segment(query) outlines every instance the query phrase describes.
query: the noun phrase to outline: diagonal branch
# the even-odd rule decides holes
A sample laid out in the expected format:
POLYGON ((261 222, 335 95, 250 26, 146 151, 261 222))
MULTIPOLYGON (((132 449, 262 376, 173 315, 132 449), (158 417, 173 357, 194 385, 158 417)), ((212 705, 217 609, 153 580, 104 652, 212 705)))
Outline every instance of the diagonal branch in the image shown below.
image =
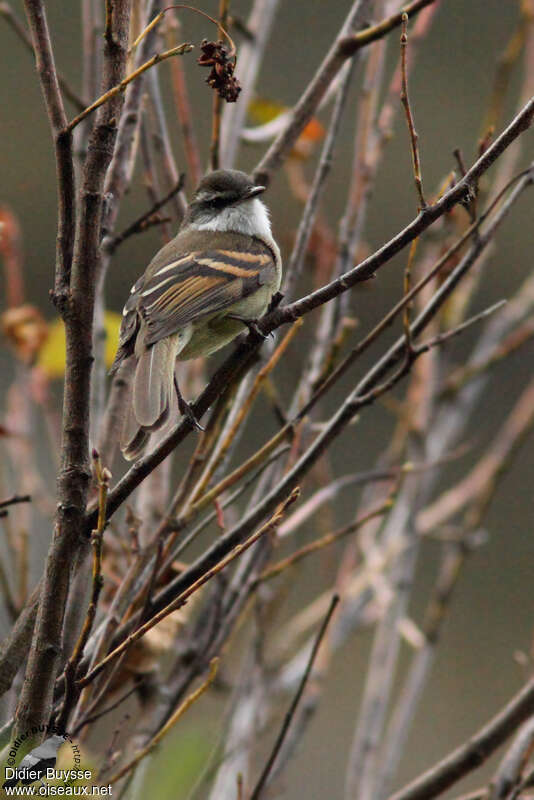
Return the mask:
POLYGON ((149 69, 163 61, 176 55, 183 55, 189 52, 193 49, 193 45, 187 43, 183 43, 161 53, 157 53, 114 86, 109 89, 90 105, 68 123, 67 130, 71 131, 88 116, 96 110, 119 94, 124 93, 128 85, 133 81, 137 79, 149 69))
POLYGON ((526 720, 534 714, 534 681, 531 680, 495 717, 465 743, 404 788, 392 795, 389 800, 429 800, 439 795, 471 771, 476 769, 526 720))
MULTIPOLYGON (((470 192, 470 185, 486 172, 507 147, 530 126, 534 115, 534 98, 532 98, 486 152, 475 163, 462 179, 436 203, 423 209, 414 220, 381 248, 354 268, 322 288, 291 304, 275 310, 261 320, 258 326, 264 335, 282 325, 295 320, 371 276, 403 248, 412 241, 470 192)), ((176 426, 153 452, 136 462, 110 493, 108 504, 109 515, 113 514, 149 473, 160 464, 192 430, 191 423, 186 419, 176 426)), ((195 417, 199 420, 222 390, 239 370, 246 371, 261 343, 257 337, 249 336, 219 368, 193 407, 195 417)), ((89 512, 86 524, 86 529, 89 534, 96 522, 96 509, 89 512)), ((532 169, 520 182, 521 191, 532 182, 532 169)))
MULTIPOLYGON (((155 608, 159 608, 177 593, 182 591, 246 536, 265 516, 271 512, 292 487, 298 484, 311 467, 346 427, 360 409, 371 404, 382 394, 391 388, 407 374, 413 361, 419 354, 414 351, 406 359, 405 348, 405 338, 403 334, 368 372, 328 422, 315 440, 272 491, 263 498, 238 524, 203 553, 187 570, 172 581, 156 598, 155 608), (391 377, 381 384, 381 380, 404 359, 403 363, 391 377)), ((464 275, 468 272, 495 234, 498 227, 509 211, 512 205, 531 182, 531 178, 528 174, 518 184, 508 201, 496 216, 488 230, 483 234, 444 282, 412 324, 411 329, 412 338, 418 335, 438 312, 464 275)))
MULTIPOLYGON (((20 39, 26 46, 31 54, 34 55, 34 49, 32 40, 23 23, 13 10, 8 2, 0 2, 0 14, 8 23, 20 39)), ((65 97, 80 111, 84 109, 86 104, 80 96, 73 89, 64 75, 58 69, 57 74, 58 83, 65 97)))
MULTIPOLYGON (((299 136, 314 114, 332 82, 347 59, 355 56, 360 49, 385 36, 402 22, 402 12, 397 13, 378 24, 351 35, 351 30, 355 25, 364 21, 363 15, 368 13, 368 2, 361 10, 359 2, 355 2, 337 37, 314 77, 290 113, 288 123, 275 140, 254 171, 254 178, 258 184, 267 185, 273 172, 277 170, 290 152, 299 136)), ((437 0, 416 0, 406 6, 403 11, 410 17, 437 0)))

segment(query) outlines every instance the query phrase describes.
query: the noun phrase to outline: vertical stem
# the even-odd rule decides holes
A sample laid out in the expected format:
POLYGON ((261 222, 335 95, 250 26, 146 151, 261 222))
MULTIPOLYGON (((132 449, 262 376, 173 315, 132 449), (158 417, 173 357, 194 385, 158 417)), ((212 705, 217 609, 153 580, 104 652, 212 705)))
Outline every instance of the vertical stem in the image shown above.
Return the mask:
MULTIPOLYGON (((222 111, 222 99, 218 93, 214 91, 213 95, 212 118, 212 134, 210 148, 210 168, 214 170, 218 169, 220 165, 220 135, 222 111)), ((219 5, 219 21, 218 34, 221 39, 223 36, 223 30, 227 29, 228 14, 229 4, 230 0, 220 0, 219 5)))
MULTIPOLYGON (((198 186, 202 173, 201 162, 193 122, 191 106, 183 66, 181 59, 170 59, 168 62, 170 67, 172 84, 177 113, 181 128, 188 174, 192 186, 198 186)), ((175 20, 173 11, 169 15, 167 43, 169 49, 172 45, 173 41, 171 37, 172 33, 179 25, 175 20)))
POLYGON ((401 74, 402 78, 401 101, 404 107, 406 117, 410 136, 413 163, 414 179, 419 198, 420 206, 422 210, 426 207, 426 203, 423 192, 419 153, 418 146, 418 135, 415 129, 408 93, 407 62, 406 56, 408 39, 407 35, 408 15, 405 11, 402 15, 402 29, 400 41, 401 51, 401 74))
MULTIPOLYGON (((72 260, 72 269, 67 272, 58 269, 62 282, 69 274, 70 286, 63 303, 67 350, 63 410, 61 464, 57 485, 57 508, 53 538, 47 557, 34 636, 29 655, 27 668, 16 714, 16 730, 20 733, 49 722, 52 707, 54 684, 62 660, 63 628, 71 571, 86 543, 83 533, 83 526, 90 475, 89 462, 89 415, 93 320, 96 281, 99 270, 104 177, 112 156, 123 98, 119 96, 101 108, 90 138, 79 201, 79 210, 72 260)), ((131 0, 114 0, 107 8, 103 79, 104 91, 118 83, 125 75, 131 0)), ((53 63, 42 3, 37 0, 27 0, 27 12, 41 38, 36 43, 36 49, 48 54, 52 69, 53 63)), ((57 82, 50 88, 50 75, 46 73, 43 81, 46 97, 49 90, 53 102, 56 96, 57 82)), ((55 125, 65 124, 64 113, 57 116, 57 103, 53 107, 55 125)), ((65 142, 68 134, 59 134, 65 142)))
POLYGON ((243 78, 241 91, 237 104, 227 104, 222 116, 221 135, 221 163, 224 168, 230 168, 235 165, 240 142, 240 134, 245 125, 247 109, 255 91, 256 81, 264 56, 275 16, 280 0, 255 0, 246 24, 247 29, 253 37, 250 41, 244 40, 240 47, 239 58, 239 74, 243 78))

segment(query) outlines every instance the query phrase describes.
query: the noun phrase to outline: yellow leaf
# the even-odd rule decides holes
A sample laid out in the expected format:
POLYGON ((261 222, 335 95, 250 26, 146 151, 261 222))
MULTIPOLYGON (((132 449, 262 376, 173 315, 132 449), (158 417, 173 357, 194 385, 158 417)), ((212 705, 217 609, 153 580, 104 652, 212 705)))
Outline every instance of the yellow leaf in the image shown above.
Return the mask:
MULTIPOLYGON (((304 128, 297 140, 291 153, 291 156, 301 159, 307 159, 313 152, 317 143, 324 138, 325 132, 324 125, 314 116, 304 128)), ((248 107, 248 111, 252 120, 260 126, 265 126, 289 110, 289 107, 282 104, 277 101, 261 97, 256 97, 250 103, 248 107)))
MULTIPOLYGON (((65 371, 65 334, 63 322, 58 317, 49 324, 49 334, 47 340, 41 349, 37 363, 50 378, 62 378, 65 371)), ((105 361, 108 368, 112 364, 118 345, 121 316, 114 312, 106 311, 105 316, 106 346, 105 351, 105 361)))
POLYGON ((276 101, 260 97, 255 97, 249 104, 248 111, 252 120, 257 123, 262 125, 271 121, 288 109, 288 107, 276 101))

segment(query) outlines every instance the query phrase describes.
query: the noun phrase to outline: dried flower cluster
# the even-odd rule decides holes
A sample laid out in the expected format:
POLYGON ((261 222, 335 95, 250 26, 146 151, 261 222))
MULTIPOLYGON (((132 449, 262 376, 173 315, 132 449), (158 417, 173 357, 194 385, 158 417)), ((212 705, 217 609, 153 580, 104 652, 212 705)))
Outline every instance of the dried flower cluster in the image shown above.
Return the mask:
POLYGON ((223 41, 209 41, 204 39, 201 44, 202 55, 198 58, 197 62, 200 66, 207 67, 211 67, 210 73, 206 79, 206 83, 213 89, 218 92, 219 96, 229 103, 236 102, 238 98, 241 88, 238 80, 234 75, 236 60, 230 56, 227 49, 224 45, 223 41))

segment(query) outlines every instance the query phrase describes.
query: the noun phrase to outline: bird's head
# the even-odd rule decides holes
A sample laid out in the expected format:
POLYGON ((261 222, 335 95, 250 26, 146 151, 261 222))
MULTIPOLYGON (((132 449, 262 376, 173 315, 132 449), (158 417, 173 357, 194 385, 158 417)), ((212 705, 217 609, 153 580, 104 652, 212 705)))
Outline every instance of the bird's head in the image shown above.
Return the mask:
POLYGON ((216 170, 206 175, 200 182, 195 191, 188 209, 187 222, 195 227, 210 228, 220 230, 226 227, 224 221, 236 216, 235 211, 240 215, 254 215, 257 210, 256 198, 265 191, 265 187, 256 185, 246 173, 236 170, 216 170))

